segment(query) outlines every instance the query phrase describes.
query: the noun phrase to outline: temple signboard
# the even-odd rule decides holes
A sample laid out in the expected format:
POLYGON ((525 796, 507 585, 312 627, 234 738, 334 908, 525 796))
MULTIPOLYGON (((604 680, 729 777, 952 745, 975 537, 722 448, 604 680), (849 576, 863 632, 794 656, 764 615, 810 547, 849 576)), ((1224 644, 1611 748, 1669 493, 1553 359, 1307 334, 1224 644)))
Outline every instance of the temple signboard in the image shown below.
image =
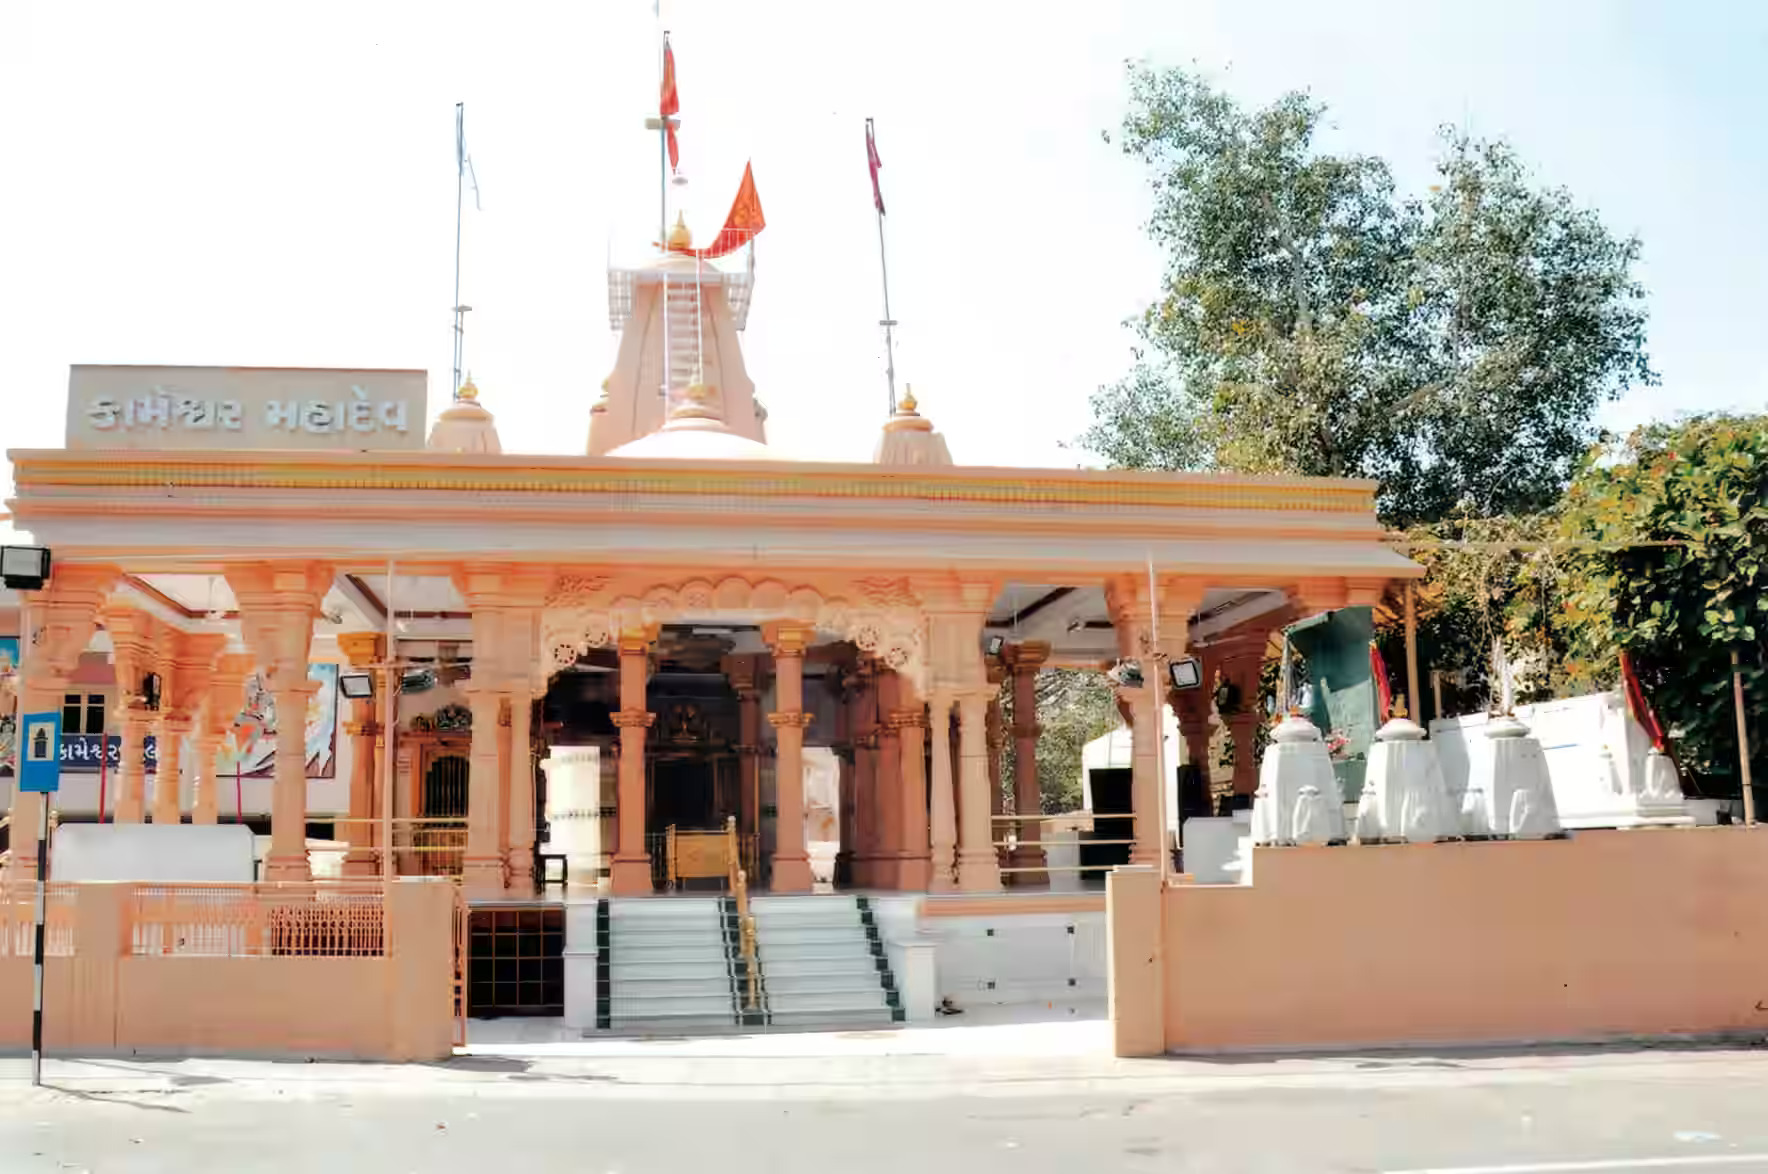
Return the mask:
POLYGON ((68 449, 275 449, 380 451, 424 448, 428 373, 420 370, 383 370, 75 365, 70 372, 66 441, 68 449))

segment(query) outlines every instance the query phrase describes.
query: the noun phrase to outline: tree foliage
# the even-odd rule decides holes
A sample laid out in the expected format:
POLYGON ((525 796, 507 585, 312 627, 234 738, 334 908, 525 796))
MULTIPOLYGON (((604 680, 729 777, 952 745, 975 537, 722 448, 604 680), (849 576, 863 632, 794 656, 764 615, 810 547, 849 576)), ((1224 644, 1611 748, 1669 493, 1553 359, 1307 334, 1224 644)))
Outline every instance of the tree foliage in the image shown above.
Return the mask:
POLYGON ((1385 161, 1369 156, 1328 154, 1314 147, 1326 109, 1301 93, 1250 112, 1191 72, 1131 67, 1131 106, 1120 131, 1123 151, 1147 165, 1155 195, 1149 235, 1169 256, 1163 295, 1136 323, 1140 345, 1132 372, 1093 397, 1094 423, 1080 443, 1117 466, 1376 477, 1382 482, 1381 512, 1396 525, 1543 509, 1556 498, 1593 436, 1590 420, 1599 403, 1652 376, 1644 350, 1643 290, 1632 277, 1639 242, 1614 236, 1564 191, 1538 187, 1509 147, 1445 131, 1437 183, 1425 199, 1401 199, 1385 161))
MULTIPOLYGON (((1101 673, 1048 667, 1038 672, 1035 684, 1040 732, 1036 750, 1042 812, 1052 814, 1080 809, 1083 800, 1081 784, 1082 751, 1086 743, 1116 728, 1120 723, 1113 689, 1101 673)), ((1004 785, 1011 787, 1013 743, 1009 741, 1003 766, 1004 785)), ((1003 705, 1008 721, 1012 722, 1011 688, 1003 690, 1003 705)))
MULTIPOLYGON (((1674 739, 1681 765, 1722 792, 1738 794, 1736 726, 1731 696, 1731 654, 1738 652, 1750 715, 1768 710, 1768 677, 1762 668, 1768 631, 1768 417, 1707 416, 1640 429, 1624 442, 1599 451, 1573 483, 1561 514, 1563 536, 1600 545, 1573 553, 1568 573, 1569 593, 1558 621, 1566 636, 1572 672, 1592 678, 1612 677, 1615 651, 1627 650, 1635 661, 1648 694, 1674 739)), ((1759 779, 1768 767, 1761 733, 1753 737, 1752 768, 1759 779)))

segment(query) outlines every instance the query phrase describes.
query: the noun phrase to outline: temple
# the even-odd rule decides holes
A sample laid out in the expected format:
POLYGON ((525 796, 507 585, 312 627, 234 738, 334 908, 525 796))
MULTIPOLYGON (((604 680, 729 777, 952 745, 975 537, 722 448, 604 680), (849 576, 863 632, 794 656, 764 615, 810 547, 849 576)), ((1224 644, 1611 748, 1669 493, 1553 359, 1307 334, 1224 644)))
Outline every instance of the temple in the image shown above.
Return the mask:
MULTIPOLYGON (((756 895, 822 892, 970 894, 1068 887, 1078 869, 1048 858, 1038 781, 1035 676, 1045 666, 1111 671, 1133 743, 1124 792, 1110 800, 1123 861, 1158 862, 1177 828, 1176 762, 1163 762, 1157 730, 1170 703, 1194 757, 1207 752, 1213 698, 1174 670, 1193 660, 1252 698, 1269 633, 1301 616, 1377 600, 1390 582, 1419 572, 1384 542, 1369 483, 1319 479, 961 466, 912 393, 876 429, 875 460, 853 465, 788 459, 773 449, 741 349, 754 275, 669 252, 609 276, 617 361, 591 404, 583 456, 534 456, 503 451, 488 395, 467 380, 426 434, 423 372, 76 367, 71 377, 66 448, 14 452, 13 526, 54 551, 54 580, 14 613, 27 648, 19 710, 61 709, 67 733, 59 821, 246 823, 265 836, 261 880, 448 874, 483 908, 544 907, 720 886, 739 869, 756 895)), ((1223 711, 1240 749, 1234 790, 1251 796, 1256 712, 1223 711)), ((13 876, 32 875, 34 844, 18 835, 9 856, 13 876)), ((39 796, 12 796, 13 827, 33 825, 39 796)))

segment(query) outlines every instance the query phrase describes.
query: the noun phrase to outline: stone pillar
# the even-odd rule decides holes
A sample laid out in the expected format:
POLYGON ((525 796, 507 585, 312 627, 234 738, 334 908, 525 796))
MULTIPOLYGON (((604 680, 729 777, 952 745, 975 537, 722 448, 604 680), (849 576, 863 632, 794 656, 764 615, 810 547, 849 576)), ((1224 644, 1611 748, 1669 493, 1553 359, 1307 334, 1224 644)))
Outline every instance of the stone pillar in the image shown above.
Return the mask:
POLYGON ((994 891, 1002 888, 996 851, 993 845, 992 808, 988 793, 989 781, 986 727, 989 693, 978 690, 959 696, 960 744, 958 885, 965 892, 994 891))
MULTIPOLYGON (((345 734, 353 740, 352 768, 348 796, 348 820, 344 838, 349 846, 342 868, 346 876, 373 877, 379 874, 373 846, 375 842, 376 786, 379 763, 376 749, 381 732, 376 716, 376 698, 350 699, 351 714, 344 726, 345 734)), ((353 672, 371 672, 384 660, 384 635, 372 632, 340 633, 338 643, 353 672)))
POLYGON ((881 888, 900 888, 902 863, 905 854, 902 841, 903 822, 902 751, 898 726, 890 719, 898 707, 899 677, 893 672, 881 669, 877 678, 879 712, 883 715, 875 734, 878 746, 874 784, 875 801, 874 806, 878 827, 873 884, 881 888))
POLYGON ((803 789, 803 738, 812 716, 802 710, 803 653, 812 631, 801 625, 779 624, 769 625, 765 635, 775 654, 777 710, 768 716, 776 737, 776 840, 772 863, 771 891, 779 892, 810 892, 813 883, 805 846, 803 789))
POLYGON ((1134 816, 1134 838, 1130 862, 1139 865, 1158 865, 1162 833, 1159 816, 1159 796, 1162 783, 1157 762, 1158 740, 1161 736, 1161 691, 1157 682, 1146 678, 1140 688, 1118 690, 1119 703, 1128 712, 1132 735, 1132 808, 1134 816))
POLYGON ((655 716, 646 710, 649 651, 656 634, 653 630, 623 633, 618 641, 620 709, 612 717, 620 732, 617 809, 617 848, 612 864, 612 890, 617 895, 642 895, 652 892, 651 863, 645 840, 646 818, 646 737, 655 716))
POLYGON ((192 731, 192 721, 188 716, 166 715, 159 720, 156 731, 157 767, 154 783, 152 810, 152 822, 156 824, 177 824, 181 822, 182 749, 184 740, 192 731))
POLYGON ((755 657, 745 655, 727 658, 724 667, 729 682, 738 699, 738 745, 734 748, 739 756, 739 832, 746 844, 752 837, 758 840, 760 829, 760 780, 761 726, 760 692, 755 657))
POLYGON ((311 874, 306 847, 306 771, 305 720, 309 700, 318 684, 310 679, 308 666, 314 621, 334 578, 330 566, 308 562, 250 564, 230 570, 226 577, 238 601, 243 635, 264 673, 276 708, 277 728, 272 799, 272 837, 263 877, 267 880, 309 881, 311 874))
POLYGON ((120 732, 119 763, 115 784, 116 789, 113 821, 117 823, 143 823, 146 817, 146 786, 145 741, 152 719, 152 713, 135 703, 132 698, 124 698, 118 716, 120 732))
POLYGON ((529 894, 535 887, 535 778, 532 730, 533 698, 528 687, 521 687, 511 694, 509 826, 509 886, 518 893, 529 894))
POLYGON ((505 693, 492 681, 477 685, 469 684, 466 697, 472 715, 469 765, 467 824, 462 876, 463 885, 471 895, 499 894, 505 886, 505 865, 498 841, 501 811, 499 728, 505 693))
POLYGON ((1241 703, 1236 712, 1225 716, 1233 742, 1233 790, 1237 796, 1251 796, 1258 788, 1258 763, 1256 757, 1257 730, 1261 719, 1256 705, 1262 656, 1249 654, 1223 665, 1223 673, 1240 694, 1241 703))
POLYGON ((199 716, 198 733, 194 745, 192 823, 213 824, 218 823, 220 779, 217 774, 217 761, 220 749, 233 728, 242 705, 244 684, 251 672, 251 657, 243 654, 227 654, 220 657, 199 716))
POLYGON ((871 662, 861 659, 853 675, 853 687, 850 692, 849 719, 854 756, 853 783, 854 796, 852 873, 853 883, 860 888, 874 886, 878 848, 877 768, 878 730, 876 719, 876 674, 871 662))
POLYGON ((857 749, 852 700, 852 676, 838 669, 831 675, 835 680, 839 772, 838 795, 838 817, 840 846, 836 857, 835 884, 839 889, 855 885, 854 862, 857 798, 857 749))
MULTIPOLYGON (((119 576, 115 567, 70 564, 55 567, 52 580, 41 592, 21 594, 21 672, 17 703, 19 715, 60 710, 71 677, 97 626, 99 610, 119 576)), ((34 880, 37 865, 36 838, 46 795, 13 791, 11 848, 7 876, 14 881, 34 880)))
POLYGON ((905 891, 920 891, 928 888, 930 875, 929 834, 930 827, 926 765, 926 734, 928 721, 908 682, 899 678, 898 706, 889 716, 897 735, 900 748, 901 859, 898 868, 897 887, 905 891))
MULTIPOLYGON (((1037 764, 1037 742, 1042 729, 1038 722, 1036 690, 1037 673, 1050 653, 1049 644, 1040 642, 1026 642, 1009 649, 1014 713, 1013 737, 1015 741, 1014 815, 1022 817, 1041 814, 1041 793, 1037 764)), ((1043 869, 1046 862, 1041 842, 1041 825, 1034 819, 1019 818, 1015 823, 1018 845, 1011 859, 1016 869, 1043 869)), ((1014 872, 1012 876, 1015 887, 1046 887, 1050 881, 1046 872, 1014 872)))
POLYGON ((182 807, 182 769, 184 740, 199 729, 198 723, 218 661, 228 639, 221 633, 186 633, 167 630, 161 636, 161 661, 166 671, 162 682, 163 712, 159 732, 160 765, 155 787, 154 823, 180 823, 182 807))
POLYGON ((956 889, 956 845, 957 837, 950 721, 952 705, 951 697, 935 691, 928 709, 932 777, 929 796, 931 865, 928 889, 934 892, 950 892, 956 889))
POLYGON ((104 609, 101 617, 112 646, 113 671, 117 687, 116 709, 111 717, 120 735, 119 766, 113 785, 113 822, 120 823, 144 823, 147 813, 145 740, 155 720, 153 712, 145 708, 140 695, 146 675, 161 671, 158 653, 158 623, 148 613, 133 607, 111 606, 104 609))

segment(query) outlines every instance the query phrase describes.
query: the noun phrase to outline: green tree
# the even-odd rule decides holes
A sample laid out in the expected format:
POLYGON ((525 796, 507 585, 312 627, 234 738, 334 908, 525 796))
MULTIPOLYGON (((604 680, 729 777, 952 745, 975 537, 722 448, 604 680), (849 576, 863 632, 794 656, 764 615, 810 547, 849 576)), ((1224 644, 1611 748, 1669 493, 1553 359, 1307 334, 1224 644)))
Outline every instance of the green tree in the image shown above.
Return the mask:
MULTIPOLYGON (((1113 689, 1100 672, 1046 667, 1038 672, 1035 683, 1040 731, 1037 747, 1037 760, 1041 810, 1050 815, 1079 809, 1082 805, 1081 770, 1084 744, 1116 728, 1120 723, 1113 689)), ((1003 761, 1003 784, 1011 794, 1014 765, 1014 743, 1009 739, 1003 761)), ((1004 715, 1010 726, 1014 719, 1011 688, 1002 691, 1004 715)))
MULTIPOLYGON (((1597 544, 1569 556, 1568 595, 1558 622, 1564 630, 1573 674, 1596 682, 1614 680, 1616 650, 1630 652, 1650 700, 1673 739, 1679 763, 1713 794, 1739 795, 1735 715, 1732 703, 1731 654, 1739 653, 1749 714, 1768 710, 1768 676, 1762 667, 1768 630, 1768 417, 1707 416, 1642 428, 1622 443, 1597 451, 1568 491, 1560 525, 1565 537, 1597 544)), ((1752 738, 1752 769, 1759 780, 1768 772, 1768 750, 1759 734, 1752 738)))
POLYGON ((1552 501, 1594 436, 1590 420, 1599 403, 1652 376, 1644 351, 1643 291, 1631 275, 1640 245, 1614 236, 1564 191, 1536 187, 1509 147, 1445 132, 1439 180, 1426 200, 1402 200, 1382 159, 1317 150, 1326 108, 1300 93, 1250 112, 1193 73, 1131 66, 1131 106, 1121 128, 1122 149, 1148 166, 1155 196, 1149 235, 1169 256, 1163 295, 1137 322, 1137 362, 1128 376, 1094 395, 1093 424, 1079 442, 1114 465, 1371 477, 1381 480, 1380 511, 1393 524, 1407 525, 1460 515, 1539 511, 1552 501))

